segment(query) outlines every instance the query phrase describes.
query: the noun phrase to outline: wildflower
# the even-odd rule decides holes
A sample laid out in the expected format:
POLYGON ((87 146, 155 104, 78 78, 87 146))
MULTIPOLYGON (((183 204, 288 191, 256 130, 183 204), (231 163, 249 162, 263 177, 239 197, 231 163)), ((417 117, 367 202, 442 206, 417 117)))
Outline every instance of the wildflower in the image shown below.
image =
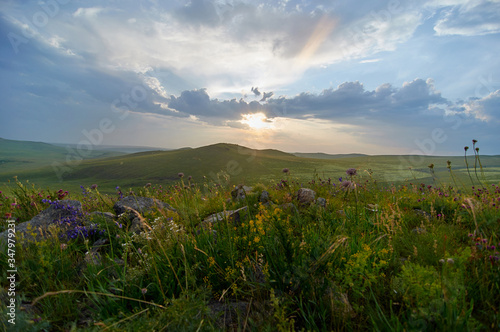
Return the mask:
POLYGON ((184 173, 180 172, 178 174, 179 179, 180 178, 184 177, 184 173))
POLYGON ((351 188, 353 187, 353 183, 350 181, 346 180, 342 182, 341 185, 344 188, 349 189, 347 188, 351 188))
POLYGON ((454 262, 453 258, 448 258, 447 261, 448 264, 454 264, 454 262))
POLYGON ((470 148, 467 146, 465 146, 464 149, 466 151, 470 148))
POLYGON ((351 176, 351 177, 356 175, 356 169, 354 168, 349 168, 348 170, 347 168, 346 174, 350 176, 351 176))
POLYGON ((92 184, 91 187, 92 191, 93 190, 97 189, 98 185, 96 184, 92 184))
POLYGON ((63 250, 67 249, 67 244, 63 243, 60 245, 60 249, 63 250))
POLYGON ((147 288, 142 288, 141 291, 141 292, 144 296, 147 292, 147 288))
POLYGON ((472 140, 473 144, 474 144, 478 142, 478 141, 474 139, 472 140))
POLYGON ((191 181, 192 180, 192 176, 188 176, 188 181, 191 181))
POLYGON ((151 187, 151 183, 148 183, 144 186, 147 188, 151 187))
POLYGON ((282 172, 286 174, 289 173, 289 169, 288 168, 284 168, 283 167, 282 172))

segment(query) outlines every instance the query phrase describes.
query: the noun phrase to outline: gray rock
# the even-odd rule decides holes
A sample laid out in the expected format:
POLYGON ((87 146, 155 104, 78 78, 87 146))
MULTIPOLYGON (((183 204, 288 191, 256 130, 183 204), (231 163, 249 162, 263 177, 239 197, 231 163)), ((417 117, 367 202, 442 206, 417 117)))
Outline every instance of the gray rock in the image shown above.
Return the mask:
POLYGON ((136 233, 139 233, 146 230, 151 230, 150 226, 146 223, 144 218, 143 218, 139 212, 134 209, 127 206, 124 207, 125 211, 121 215, 122 219, 124 216, 127 222, 127 227, 128 231, 136 233))
POLYGON ((242 185, 237 185, 231 192, 232 199, 238 201, 245 200, 246 198, 246 192, 245 188, 250 188, 242 185))
POLYGON ((269 192, 264 190, 264 192, 263 190, 260 196, 259 201, 264 204, 268 203, 270 200, 269 192))
POLYGON ((102 265, 102 259, 100 253, 99 253, 104 245, 109 244, 109 240, 107 238, 103 238, 96 241, 88 252, 86 252, 85 259, 84 259, 87 264, 93 265, 97 266, 102 265))
POLYGON ((316 193, 314 190, 306 188, 303 188, 299 189, 296 195, 296 197, 299 203, 299 205, 304 206, 311 204, 315 199, 316 193))
POLYGON ((424 217, 425 219, 430 220, 432 219, 432 215, 429 213, 423 210, 416 208, 413 211, 415 215, 416 215, 420 217, 424 217))
POLYGON ((326 207, 327 202, 325 198, 319 197, 316 201, 316 203, 317 205, 322 207, 326 207))
POLYGON ((417 228, 412 229, 412 233, 418 234, 422 234, 426 233, 426 230, 425 229, 420 227, 415 227, 417 228))
MULTIPOLYGON (((81 202, 74 200, 61 200, 56 204, 52 205, 30 220, 16 225, 16 236, 17 242, 23 236, 25 239, 38 241, 44 238, 48 235, 48 230, 51 225, 57 226, 59 230, 67 228, 67 224, 59 224, 59 220, 72 217, 79 218, 81 209, 81 202)), ((0 242, 7 241, 8 231, 0 232, 0 242)))
POLYGON ((166 203, 154 198, 141 197, 133 196, 127 196, 114 204, 113 208, 116 214, 119 215, 127 211, 127 207, 137 211, 141 214, 152 211, 156 208, 157 209, 167 209, 173 211, 177 211, 166 203))
POLYGON ((203 220, 203 224, 207 224, 208 223, 213 224, 220 221, 227 220, 232 222, 235 224, 240 224, 243 219, 247 216, 248 212, 248 207, 246 206, 236 210, 232 210, 216 213, 209 216, 203 220))

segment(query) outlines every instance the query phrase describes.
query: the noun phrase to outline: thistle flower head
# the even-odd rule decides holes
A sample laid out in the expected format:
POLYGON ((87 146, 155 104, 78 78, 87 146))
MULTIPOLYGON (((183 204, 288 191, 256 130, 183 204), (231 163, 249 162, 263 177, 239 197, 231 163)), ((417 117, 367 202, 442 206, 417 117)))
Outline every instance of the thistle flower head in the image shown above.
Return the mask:
POLYGON ((179 179, 180 178, 184 177, 184 173, 180 172, 178 174, 179 179))
POLYGON ((287 168, 283 168, 282 172, 286 174, 289 173, 289 169, 287 168))
POLYGON ((354 168, 350 168, 346 170, 346 174, 350 176, 355 176, 356 174, 356 169, 354 168))
POLYGON ((467 146, 465 146, 464 149, 466 151, 470 148, 467 146))
POLYGON ((350 181, 346 180, 342 182, 341 185, 344 188, 349 189, 347 188, 351 188, 353 187, 353 183, 350 181))

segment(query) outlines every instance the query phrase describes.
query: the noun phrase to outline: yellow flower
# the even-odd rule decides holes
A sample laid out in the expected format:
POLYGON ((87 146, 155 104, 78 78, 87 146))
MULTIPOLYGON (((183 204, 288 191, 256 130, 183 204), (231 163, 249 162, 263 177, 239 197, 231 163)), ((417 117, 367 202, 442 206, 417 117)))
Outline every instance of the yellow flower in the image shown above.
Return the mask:
POLYGON ((254 242, 257 243, 261 240, 260 239, 257 235, 254 239, 254 242))

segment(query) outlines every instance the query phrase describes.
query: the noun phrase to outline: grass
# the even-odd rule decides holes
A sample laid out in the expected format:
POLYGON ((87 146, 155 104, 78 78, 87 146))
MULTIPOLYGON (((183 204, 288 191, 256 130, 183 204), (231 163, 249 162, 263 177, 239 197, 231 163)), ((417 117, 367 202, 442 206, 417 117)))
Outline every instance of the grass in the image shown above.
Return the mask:
MULTIPOLYGON (((300 160, 274 151, 265 151, 255 157, 255 168, 274 169, 285 166, 291 171, 274 180, 265 178, 251 184, 253 188, 244 201, 231 200, 231 182, 178 178, 170 185, 139 186, 133 189, 136 196, 153 197, 171 204, 178 211, 154 210, 143 215, 150 230, 137 234, 129 232, 124 219, 111 224, 98 215, 88 216, 102 232, 92 238, 65 239, 57 228, 45 241, 19 243, 16 251, 17 277, 17 330, 22 331, 65 330, 100 331, 173 330, 180 331, 249 330, 261 331, 360 330, 495 330, 500 328, 500 255, 497 249, 500 245, 500 187, 480 179, 461 177, 439 167, 408 170, 409 180, 398 186, 383 185, 361 164, 348 164, 356 159, 343 159, 327 175, 312 174, 308 181, 303 181, 307 171, 300 169, 300 160), (212 213, 240 208, 248 205, 248 218, 236 223, 228 219, 208 225, 202 221, 212 213), (327 201, 326 208, 314 204, 302 206, 293 197, 300 187, 310 188, 327 201), (107 239, 100 251, 100 264, 93 264, 86 258, 98 236, 107 239), (274 204, 266 206, 258 202, 262 190, 267 190, 274 204), (354 182, 353 186, 342 186, 339 177, 354 182), (356 166, 357 174, 351 177, 344 170, 356 166), (459 185, 449 187, 454 180, 459 185)), ((84 215, 94 211, 111 212, 114 202, 128 192, 100 193, 100 187, 85 188, 84 193, 49 190, 17 181, 9 194, 0 193, 0 214, 11 214, 19 222, 28 220, 48 206, 43 199, 77 199, 82 202, 84 215)), ((12 328, 5 322, 8 257, 4 253, 0 257, 2 269, 2 328, 12 328)), ((144 160, 157 156, 146 153, 135 157, 144 160)), ((204 162, 212 150, 198 156, 204 162)), ((153 164, 147 172, 155 172, 153 164)))
POLYGON ((41 187, 53 190, 57 190, 63 187, 70 192, 77 192, 81 185, 88 186, 99 184, 101 192, 112 194, 117 186, 126 189, 143 186, 148 183, 168 186, 175 183, 179 171, 199 182, 207 181, 222 182, 234 185, 241 183, 251 183, 279 180, 283 168, 293 169, 293 177, 305 183, 316 176, 323 179, 334 178, 350 167, 370 171, 379 184, 387 186, 402 184, 409 180, 435 184, 427 166, 433 163, 436 177, 440 179, 442 185, 454 184, 447 168, 447 161, 451 161, 451 168, 455 175, 458 186, 477 184, 484 180, 491 182, 500 181, 500 156, 485 156, 480 158, 485 166, 476 176, 473 165, 479 170, 474 154, 466 157, 471 167, 471 173, 464 166, 464 157, 402 156, 362 156, 350 157, 344 155, 336 159, 324 159, 304 158, 275 150, 255 150, 231 144, 217 144, 195 149, 185 149, 170 151, 152 151, 105 158, 85 160, 75 164, 60 163, 58 174, 52 166, 40 164, 34 168, 0 170, 0 183, 5 191, 16 186, 12 179, 16 175, 22 181, 29 180, 35 182, 41 187), (472 184, 468 174, 472 175, 472 184))

